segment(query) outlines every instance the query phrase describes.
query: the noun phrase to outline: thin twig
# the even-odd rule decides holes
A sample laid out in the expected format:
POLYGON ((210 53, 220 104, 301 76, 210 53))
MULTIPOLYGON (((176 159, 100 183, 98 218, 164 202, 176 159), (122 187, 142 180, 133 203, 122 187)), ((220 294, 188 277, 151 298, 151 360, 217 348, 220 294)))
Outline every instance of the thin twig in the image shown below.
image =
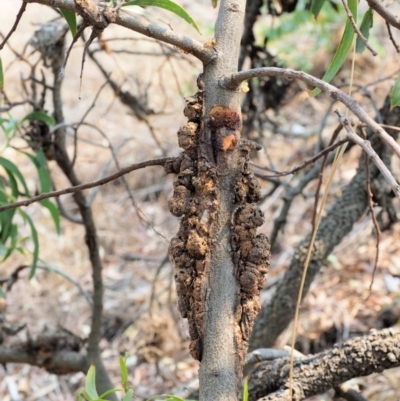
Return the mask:
POLYGON ((107 79, 101 86, 97 92, 93 101, 82 117, 79 123, 76 125, 74 135, 74 150, 73 157, 71 163, 71 167, 72 169, 74 165, 76 160, 77 154, 77 146, 78 142, 77 133, 80 126, 93 108, 94 108, 97 100, 104 87, 108 84, 107 79))
MULTIPOLYGON (((327 160, 327 158, 328 154, 326 154, 323 159, 320 167, 318 180, 317 187, 315 192, 314 201, 313 213, 311 221, 312 226, 312 230, 311 235, 312 237, 314 235, 314 231, 316 228, 316 222, 320 190, 322 185, 323 179, 323 175, 327 160)), ((329 145, 333 144, 340 132, 342 128, 342 124, 339 124, 335 129, 331 137, 329 145)))
POLYGON ((16 29, 21 19, 24 12, 25 12, 27 6, 27 2, 23 2, 18 13, 16 17, 16 19, 11 29, 3 41, 0 45, 0 50, 2 50, 4 46, 7 42, 9 38, 10 38, 12 34, 16 29))
MULTIPOLYGON (((90 306, 93 307, 93 300, 80 284, 78 281, 73 278, 63 271, 55 267, 46 265, 37 265, 37 268, 40 269, 55 273, 63 277, 75 285, 87 301, 90 306)), ((12 287, 19 278, 19 273, 25 269, 29 269, 32 267, 28 265, 21 265, 16 268, 12 274, 8 277, 0 280, 0 284, 7 283, 7 291, 10 291, 12 287)))
MULTIPOLYGON (((203 46, 203 43, 197 41, 190 37, 176 33, 176 32, 165 28, 154 23, 145 21, 143 18, 137 15, 129 15, 128 13, 120 11, 115 17, 114 23, 144 35, 170 44, 179 48, 184 51, 192 54, 206 64, 212 61, 215 57, 215 53, 213 49, 208 49, 203 46)), ((77 11, 76 5, 74 0, 23 0, 27 3, 37 3, 47 5, 53 8, 59 8, 71 11, 77 11)))
POLYGON ((261 178, 267 177, 270 178, 284 176, 296 173, 307 166, 313 163, 330 152, 334 150, 348 141, 348 139, 343 139, 345 140, 341 140, 334 144, 329 146, 311 158, 305 161, 298 166, 290 170, 282 172, 277 171, 265 166, 260 165, 256 163, 252 162, 250 164, 258 168, 268 170, 276 174, 272 175, 262 175, 258 174, 257 176, 261 178))
POLYGON ((398 54, 400 51, 400 49, 393 37, 390 24, 386 21, 386 24, 389 36, 390 39, 398 54))
POLYGON ((400 186, 386 166, 384 164, 375 151, 371 146, 369 141, 361 139, 354 131, 348 119, 343 116, 337 109, 335 112, 338 116, 341 122, 346 130, 347 135, 349 139, 359 145, 368 155, 379 170, 392 189, 396 197, 400 199, 400 186))
POLYGON ((270 76, 277 76, 288 79, 298 79, 318 88, 322 91, 326 92, 329 96, 341 102, 359 118, 363 122, 367 124, 371 129, 375 133, 386 143, 392 148, 400 159, 400 145, 375 121, 367 114, 356 100, 334 86, 304 72, 274 67, 263 67, 242 71, 231 75, 231 77, 223 79, 219 82, 220 86, 232 90, 237 90, 242 82, 255 77, 270 76))
POLYGON ((169 254, 167 253, 162 260, 157 269, 152 281, 151 293, 149 305, 149 313, 151 318, 153 316, 154 308, 154 304, 156 289, 156 284, 160 273, 164 265, 166 265, 169 261, 169 254))
POLYGON ((374 10, 387 22, 398 29, 400 29, 400 19, 389 11, 386 6, 384 6, 382 2, 379 0, 367 0, 368 5, 374 10))
MULTIPOLYGON (((379 259, 379 249, 381 234, 380 228, 374 211, 373 198, 373 194, 371 190, 370 174, 369 163, 369 157, 367 153, 365 153, 365 158, 366 180, 366 189, 368 200, 368 207, 370 211, 372 219, 376 232, 376 251, 374 263, 374 266, 369 289, 369 294, 366 300, 369 298, 372 292, 372 288, 377 268, 379 259)), ((367 135, 363 127, 359 127, 362 133, 365 141, 367 139, 367 135)))
POLYGON ((65 194, 74 193, 97 186, 106 184, 121 177, 122 176, 131 172, 135 170, 141 169, 150 166, 164 166, 168 162, 173 160, 173 157, 167 157, 165 158, 155 159, 146 161, 139 163, 133 164, 129 166, 122 169, 115 173, 98 180, 87 183, 74 186, 66 188, 61 190, 44 193, 26 200, 16 202, 6 205, 0 207, 0 212, 16 208, 22 206, 27 206, 33 203, 46 199, 60 196, 65 194))
POLYGON ((352 13, 347 4, 345 0, 342 0, 343 5, 346 11, 348 17, 352 25, 354 30, 366 47, 371 52, 373 56, 377 56, 377 52, 370 47, 367 40, 358 27, 356 22, 355 21, 352 13))

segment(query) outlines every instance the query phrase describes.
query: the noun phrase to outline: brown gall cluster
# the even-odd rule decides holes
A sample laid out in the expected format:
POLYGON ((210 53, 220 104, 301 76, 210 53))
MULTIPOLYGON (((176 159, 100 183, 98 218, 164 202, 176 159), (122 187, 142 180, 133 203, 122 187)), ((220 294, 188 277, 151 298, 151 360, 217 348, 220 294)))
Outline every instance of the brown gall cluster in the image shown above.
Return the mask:
POLYGON ((178 217, 182 217, 178 233, 170 242, 169 253, 174 266, 178 297, 178 305, 182 317, 188 319, 191 340, 190 349, 192 356, 201 361, 203 341, 203 325, 205 306, 205 282, 207 267, 207 256, 209 252, 209 226, 210 212, 204 208, 201 201, 203 197, 214 193, 216 177, 209 168, 199 167, 197 154, 199 133, 201 128, 202 111, 203 103, 202 90, 195 95, 186 99, 187 105, 184 112, 189 122, 178 130, 178 140, 180 147, 184 150, 179 159, 166 166, 167 172, 174 172, 178 174, 174 183, 174 193, 169 202, 169 208, 172 214, 178 217))
POLYGON ((249 168, 248 164, 249 160, 248 155, 256 145, 247 141, 243 141, 240 146, 241 154, 241 175, 235 186, 235 191, 238 203, 237 209, 232 222, 233 236, 232 245, 234 252, 235 261, 237 268, 236 275, 240 289, 240 294, 236 314, 237 322, 240 327, 243 342, 247 344, 250 337, 253 325, 260 308, 259 294, 265 284, 265 275, 268 271, 268 267, 270 262, 270 245, 267 237, 263 234, 256 234, 257 228, 261 226, 264 222, 264 217, 262 211, 258 208, 257 203, 260 197, 260 187, 256 178, 249 168))

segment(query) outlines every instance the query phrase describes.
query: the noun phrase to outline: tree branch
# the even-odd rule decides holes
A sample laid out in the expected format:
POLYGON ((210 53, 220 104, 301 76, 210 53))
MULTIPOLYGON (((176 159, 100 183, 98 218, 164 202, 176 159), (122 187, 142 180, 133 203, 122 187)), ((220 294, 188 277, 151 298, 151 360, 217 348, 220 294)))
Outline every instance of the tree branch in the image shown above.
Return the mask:
MULTIPOLYGON (((368 335, 351 339, 342 344, 337 344, 329 350, 305 359, 296 360, 294 367, 294 381, 293 386, 295 390, 292 401, 299 401, 316 394, 322 393, 333 387, 337 387, 342 383, 356 377, 364 376, 400 366, 400 331, 397 327, 374 332, 368 335)), ((289 379, 289 361, 287 357, 272 363, 262 363, 251 375, 249 387, 250 400, 269 401, 289 401, 289 391, 286 387, 289 379)))
MULTIPOLYGON (((317 234, 315 247, 308 271, 303 296, 305 296, 314 278, 319 271, 327 257, 332 251, 352 229, 353 225, 364 213, 368 206, 368 199, 365 188, 366 176, 366 168, 363 156, 359 162, 359 166, 356 174, 351 181, 344 189, 340 197, 322 220, 317 234)), ((265 347, 272 347, 278 337, 291 321, 294 315, 299 285, 303 271, 303 264, 310 240, 309 236, 299 243, 295 250, 291 261, 283 278, 279 283, 275 292, 268 304, 264 305, 256 320, 250 343, 250 350, 265 347)), ((390 101, 388 97, 384 106, 380 111, 384 124, 399 125, 400 119, 400 109, 396 108, 390 111, 390 101)), ((381 158, 385 158, 384 154, 390 150, 384 145, 382 141, 368 130, 368 136, 381 158)), ((371 180, 381 180, 382 177, 374 164, 370 162, 369 171, 371 180)))
POLYGON ((380 15, 386 22, 395 27, 400 30, 400 19, 393 14, 378 0, 367 0, 368 5, 380 15))
POLYGON ((16 202, 6 205, 0 207, 0 212, 7 210, 16 208, 22 206, 27 206, 33 203, 46 199, 60 196, 66 194, 79 192, 83 190, 106 184, 132 171, 151 166, 163 166, 174 159, 173 157, 167 157, 165 158, 155 159, 146 161, 139 163, 134 164, 124 168, 115 173, 98 180, 83 184, 77 185, 60 190, 44 193, 26 200, 16 202))
MULTIPOLYGON (((206 64, 210 62, 214 56, 214 51, 211 49, 206 49, 203 44, 187 36, 176 33, 170 29, 164 28, 156 24, 145 21, 138 15, 129 15, 122 10, 121 10, 116 14, 114 23, 117 25, 123 26, 131 30, 175 46, 184 51, 192 54, 201 61, 206 64)), ((60 8, 66 10, 77 12, 77 8, 75 4, 74 0, 22 0, 27 3, 37 3, 47 5, 53 8, 60 8)))
POLYGON ((348 119, 343 116, 338 110, 335 110, 336 115, 337 114, 347 133, 347 137, 352 141, 359 145, 367 154, 380 171, 382 175, 391 187, 396 196, 396 197, 400 198, 400 186, 395 179, 389 170, 382 161, 372 147, 369 141, 361 139, 353 130, 350 123, 348 119))
POLYGON ((264 68, 260 68, 242 71, 232 75, 230 78, 225 78, 219 82, 221 86, 233 90, 238 89, 243 81, 256 77, 269 76, 277 76, 288 79, 298 79, 320 89, 325 92, 331 97, 339 101, 348 107, 349 110, 351 111, 375 133, 385 142, 391 147, 400 159, 400 147, 394 139, 376 122, 365 112, 356 100, 342 91, 332 85, 323 81, 304 72, 274 67, 266 67, 264 68))
POLYGON ((0 363, 4 364, 9 363, 23 363, 44 368, 51 373, 63 374, 79 372, 86 372, 88 366, 86 356, 78 352, 64 351, 57 352, 45 359, 39 357, 29 350, 13 349, 15 348, 0 346, 0 363))

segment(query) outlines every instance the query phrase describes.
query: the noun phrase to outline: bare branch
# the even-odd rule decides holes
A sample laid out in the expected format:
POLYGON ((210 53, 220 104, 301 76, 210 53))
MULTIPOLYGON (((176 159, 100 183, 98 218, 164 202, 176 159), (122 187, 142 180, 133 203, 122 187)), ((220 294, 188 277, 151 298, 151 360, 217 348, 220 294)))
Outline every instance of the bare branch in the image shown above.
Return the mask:
POLYGON ((346 131, 348 138, 352 141, 359 145, 368 155, 372 161, 378 168, 385 179, 391 187, 396 196, 396 197, 400 198, 400 186, 386 166, 384 164, 375 151, 368 140, 364 140, 357 135, 354 131, 348 119, 343 116, 337 109, 335 112, 339 117, 340 121, 343 125, 346 131))
MULTIPOLYGON (((53 266, 45 265, 37 265, 37 269, 42 269, 59 275, 63 277, 70 282, 75 285, 87 301, 90 306, 93 307, 93 302, 91 298, 78 281, 73 278, 63 271, 53 266)), ((19 273, 25 269, 29 269, 32 267, 28 265, 22 265, 17 267, 13 273, 7 278, 0 279, 0 284, 7 283, 7 290, 8 292, 19 278, 19 273)))
POLYGON ((19 11, 16 17, 16 19, 11 29, 0 45, 0 50, 2 50, 4 46, 7 42, 9 38, 10 38, 12 34, 16 29, 22 17, 22 16, 26 9, 27 5, 27 3, 25 2, 23 2, 19 11))
POLYGON ((34 355, 30 350, 16 349, 0 346, 0 363, 22 363, 42 367, 53 373, 63 374, 79 372, 86 372, 88 363, 85 355, 81 354, 79 352, 63 351, 54 353, 51 357, 47 358, 40 357, 39 355, 34 355))
POLYGON ((220 81, 220 85, 229 89, 234 90, 239 88, 241 82, 255 77, 268 76, 277 76, 288 79, 298 79, 320 89, 325 92, 331 97, 341 102, 363 122, 386 143, 389 145, 400 158, 400 147, 394 139, 376 122, 365 112, 356 100, 342 91, 332 85, 323 81, 304 72, 274 67, 266 67, 242 71, 220 81))
POLYGON ((308 165, 313 163, 333 150, 347 142, 348 142, 348 138, 343 140, 341 140, 334 144, 329 146, 311 158, 305 161, 298 166, 290 170, 282 172, 277 171, 253 162, 249 163, 258 168, 267 170, 276 173, 273 175, 264 175, 258 174, 257 176, 262 179, 266 178, 270 178, 284 176, 296 173, 297 172, 304 168, 308 165))
POLYGON ((367 0, 368 5, 374 10, 387 22, 398 29, 400 29, 400 19, 390 12, 383 4, 383 3, 378 0, 367 0))
MULTIPOLYGON (((174 32, 174 31, 146 21, 138 15, 129 15, 122 10, 116 14, 114 23, 144 35, 170 44, 179 48, 184 51, 192 54, 204 63, 208 63, 215 57, 214 50, 205 48, 203 44, 189 37, 174 32)), ((53 8, 58 8, 78 12, 74 0, 22 0, 27 3, 37 3, 47 5, 53 8)))
POLYGON ((400 49, 395 40, 392 34, 391 27, 391 25, 386 21, 387 30, 388 30, 389 37, 392 43, 395 48, 397 53, 399 53, 400 51, 400 49))
POLYGON ((168 162, 172 161, 175 158, 169 157, 166 158, 156 159, 146 161, 139 163, 134 164, 124 168, 115 173, 98 180, 87 183, 74 186, 59 190, 41 194, 26 200, 16 202, 0 207, 0 212, 7 210, 16 208, 22 206, 27 206, 33 203, 37 202, 41 200, 60 196, 65 194, 74 193, 97 186, 106 184, 132 171, 151 166, 164 166, 168 162))

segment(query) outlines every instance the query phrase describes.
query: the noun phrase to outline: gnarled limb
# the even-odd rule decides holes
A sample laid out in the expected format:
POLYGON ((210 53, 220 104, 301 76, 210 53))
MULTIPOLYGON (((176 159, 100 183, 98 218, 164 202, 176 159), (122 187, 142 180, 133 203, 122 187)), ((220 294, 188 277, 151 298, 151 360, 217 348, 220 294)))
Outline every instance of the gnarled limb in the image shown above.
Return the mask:
MULTIPOLYGON (((313 395, 320 394, 353 378, 381 372, 386 369, 394 368, 400 366, 400 330, 392 328, 373 332, 367 335, 351 339, 342 344, 337 344, 331 349, 305 359, 297 359, 294 364, 293 401, 300 401, 313 395)), ((255 369, 250 378, 249 385, 249 392, 250 400, 269 401, 289 401, 288 383, 289 379, 289 358, 284 358, 271 363, 263 363, 255 369)))

